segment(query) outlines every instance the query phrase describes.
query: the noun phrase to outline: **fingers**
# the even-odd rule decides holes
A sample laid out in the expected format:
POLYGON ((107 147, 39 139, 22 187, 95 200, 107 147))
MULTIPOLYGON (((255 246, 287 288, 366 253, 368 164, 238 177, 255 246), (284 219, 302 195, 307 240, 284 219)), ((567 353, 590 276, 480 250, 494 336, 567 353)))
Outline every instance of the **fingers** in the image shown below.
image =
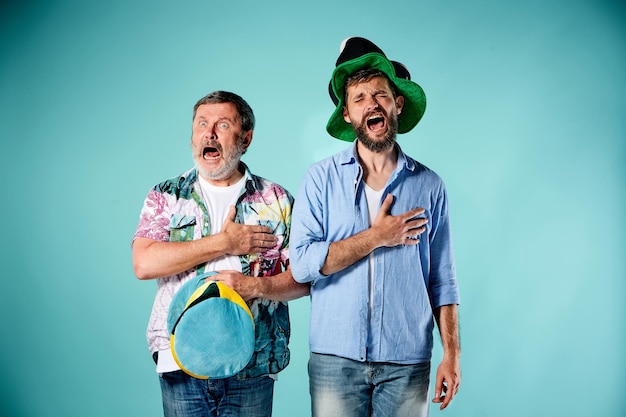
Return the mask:
POLYGON ((230 224, 234 224, 236 215, 236 209, 234 205, 231 205, 228 212, 226 217, 222 225, 222 230, 227 231, 230 224))
POLYGON ((261 251, 266 250, 272 248, 276 245, 277 241, 277 237, 273 237, 270 239, 259 239, 255 240, 252 244, 252 249, 257 251, 261 251))
POLYGON ((441 410, 445 409, 450 403, 458 391, 461 384, 461 370, 458 361, 458 357, 450 356, 446 356, 437 369, 437 373, 435 379, 435 394, 432 401, 442 405, 438 408, 441 410))
MULTIPOLYGON (((425 208, 418 207, 396 216, 402 221, 409 224, 411 227, 409 228, 419 228, 427 223, 427 219, 423 217, 416 217, 421 215, 425 213, 425 208)), ((387 194, 385 198, 381 204, 377 217, 381 218, 386 216, 390 216, 390 208, 394 201, 394 196, 391 194, 387 194)))
POLYGON ((437 372, 435 384, 435 390, 434 397, 432 401, 434 403, 441 403, 443 400, 444 395, 445 397, 445 392, 447 388, 443 381, 443 377, 441 376, 439 372, 437 372))
POLYGON ((231 205, 229 208, 229 213, 228 211, 227 219, 233 222, 235 221, 236 213, 236 209, 234 205, 231 205))
POLYGON ((437 380, 435 386, 435 392, 434 397, 432 401, 434 403, 440 403, 440 410, 444 410, 450 403, 454 397, 457 393, 460 385, 458 380, 449 381, 444 377, 437 376, 437 380))
POLYGON ((227 286, 239 294, 243 299, 247 301, 250 299, 255 297, 255 287, 256 281, 238 271, 232 270, 218 270, 216 275, 210 277, 214 280, 223 282, 227 286))
POLYGON ((405 224, 405 232, 407 235, 406 240, 408 241, 404 244, 415 244, 419 243, 419 236, 426 231, 426 225, 428 221, 426 218, 415 218, 415 215, 423 214, 424 210, 422 209, 418 209, 407 212, 405 224), (415 213, 417 210, 417 214, 411 215, 408 213, 415 213))
POLYGON ((408 211, 400 216, 404 217, 403 218, 407 223, 412 222, 416 222, 421 223, 420 226, 426 223, 427 219, 424 217, 419 217, 417 216, 422 216, 424 214, 425 210, 424 208, 417 208, 408 211))
POLYGON ((259 241, 263 247, 267 247, 267 245, 274 246, 277 242, 277 236, 273 234, 272 229, 268 227, 258 225, 260 226, 242 226, 248 228, 251 233, 250 236, 254 241, 259 241))
POLYGON ((376 228, 376 234, 380 241, 380 245, 389 247, 399 245, 417 245, 419 242, 418 236, 426 231, 427 218, 421 216, 425 213, 424 208, 419 207, 397 215, 390 214, 392 204, 394 203, 394 196, 391 194, 387 194, 382 202, 372 228, 376 228))
POLYGON ((450 392, 448 392, 448 388, 445 382, 440 385, 437 385, 437 388, 435 392, 435 395, 432 401, 434 403, 440 403, 440 411, 446 408, 452 399, 454 395, 450 392))
MULTIPOLYGON (((261 253, 273 248, 278 244, 278 237, 271 234, 257 232, 247 233, 242 230, 237 242, 237 254, 246 254, 261 253)), ((247 226, 252 228, 258 226, 247 226)))
POLYGON ((420 235, 426 231, 426 226, 424 225, 428 222, 427 221, 426 219, 419 219, 408 222, 407 223, 407 232, 411 235, 408 237, 415 239, 417 239, 419 235, 420 235))
POLYGON ((253 231, 254 233, 266 235, 274 236, 271 228, 264 226, 244 226, 246 227, 250 227, 253 231))
MULTIPOLYGON (((419 227, 423 225, 427 222, 428 219, 416 217, 421 215, 425 212, 424 208, 419 207, 398 215, 403 221, 416 225, 413 227, 419 227)), ((390 209, 395 197, 391 194, 387 194, 385 198, 382 203, 377 216, 383 216, 390 215, 390 209)))
POLYGON ((454 396, 454 393, 446 387, 445 385, 443 394, 444 392, 443 400, 441 404, 440 409, 441 410, 445 409, 449 404, 454 396))
POLYGON ((247 246, 252 253, 258 253, 275 247, 278 243, 278 237, 272 233, 272 230, 268 227, 256 225, 241 225, 242 229, 240 231, 240 241, 243 246, 247 246))
POLYGON ((444 388, 444 396, 440 398, 444 399, 441 402, 440 410, 444 410, 450 403, 453 399, 458 389, 458 386, 457 389, 448 388, 446 385, 444 388))

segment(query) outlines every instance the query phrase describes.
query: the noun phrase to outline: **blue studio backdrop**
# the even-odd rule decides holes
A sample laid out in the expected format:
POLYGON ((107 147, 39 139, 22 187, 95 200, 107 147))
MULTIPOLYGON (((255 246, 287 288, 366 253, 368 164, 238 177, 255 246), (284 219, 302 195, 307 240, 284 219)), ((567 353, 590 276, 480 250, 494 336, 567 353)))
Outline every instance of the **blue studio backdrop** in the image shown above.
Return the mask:
MULTIPOLYGON (((385 4, 368 0, 296 2, 210 1, 4 1, 0 6, 0 171, 3 186, 0 213, 5 229, 1 239, 2 283, 0 310, 0 414, 13 417, 161 416, 160 389, 144 335, 156 287, 153 281, 141 282, 133 276, 130 245, 144 197, 153 185, 192 167, 189 139, 193 103, 208 92, 219 89, 235 91, 249 101, 258 117, 254 140, 244 159, 256 173, 279 182, 295 193, 308 165, 348 146, 325 133, 325 124, 334 108, 326 90, 343 38, 362 35, 376 42, 390 57, 404 63, 429 97, 425 117, 413 131, 398 138, 405 151, 443 176, 448 189, 462 303, 460 308, 463 382, 458 396, 444 413, 432 406, 431 416, 463 417, 522 416, 616 417, 626 415, 626 404, 621 389, 626 383, 625 285, 626 141, 626 10, 624 2, 607 0, 453 1, 402 0, 385 4)), ((290 303, 293 331, 291 365, 279 375, 275 395, 275 417, 310 416, 307 373, 309 300, 305 298, 290 303)), ((436 345, 433 369, 441 358, 441 347, 436 345)))

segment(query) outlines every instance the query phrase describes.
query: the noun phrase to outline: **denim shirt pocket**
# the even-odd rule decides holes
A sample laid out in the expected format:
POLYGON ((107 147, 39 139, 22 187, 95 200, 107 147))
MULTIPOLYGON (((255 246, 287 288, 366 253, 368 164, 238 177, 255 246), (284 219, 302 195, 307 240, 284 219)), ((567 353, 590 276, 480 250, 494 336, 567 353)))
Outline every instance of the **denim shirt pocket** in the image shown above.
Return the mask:
POLYGON ((196 223, 196 217, 192 215, 173 214, 170 220, 170 238, 169 240, 173 242, 178 241, 189 241, 193 240, 194 236, 194 230, 196 223))

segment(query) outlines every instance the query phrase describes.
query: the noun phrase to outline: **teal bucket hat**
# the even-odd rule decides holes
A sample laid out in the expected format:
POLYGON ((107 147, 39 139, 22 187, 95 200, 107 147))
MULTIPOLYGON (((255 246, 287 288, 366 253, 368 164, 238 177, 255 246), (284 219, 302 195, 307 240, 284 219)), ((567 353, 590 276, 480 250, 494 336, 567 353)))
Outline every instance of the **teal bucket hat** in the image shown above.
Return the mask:
POLYGON ((220 281, 211 280, 215 272, 200 274, 187 282, 177 291, 173 298, 168 313, 167 326, 170 337, 170 346, 175 361, 185 373, 200 379, 216 379, 230 377, 241 371, 249 362, 253 355, 255 344, 255 327, 253 317, 246 303, 239 294, 220 281))
POLYGON ((351 125, 344 120, 343 113, 346 80, 352 74, 360 69, 371 68, 378 69, 385 73, 396 87, 398 94, 404 96, 404 106, 402 112, 398 117, 398 133, 405 133, 414 128, 421 119, 425 111, 426 105, 426 97, 422 88, 416 83, 410 80, 410 74, 404 65, 396 61, 389 60, 380 48, 367 39, 359 37, 351 37, 342 42, 341 50, 329 84, 329 94, 336 107, 327 124, 326 129, 331 136, 344 141, 353 142, 356 136, 351 125))

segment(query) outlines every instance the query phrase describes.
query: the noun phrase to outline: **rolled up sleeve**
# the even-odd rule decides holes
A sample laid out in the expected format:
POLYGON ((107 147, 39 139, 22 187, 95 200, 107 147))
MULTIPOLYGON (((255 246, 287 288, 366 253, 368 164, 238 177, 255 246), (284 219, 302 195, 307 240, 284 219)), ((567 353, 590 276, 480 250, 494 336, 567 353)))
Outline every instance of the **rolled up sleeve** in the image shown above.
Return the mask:
POLYGON ((453 248, 448 211, 448 201, 445 187, 442 182, 439 194, 433 209, 433 216, 432 220, 433 226, 429 237, 430 243, 430 254, 431 264, 429 280, 429 292, 431 303, 434 308, 444 305, 455 304, 460 304, 459 290, 457 282, 453 248))

